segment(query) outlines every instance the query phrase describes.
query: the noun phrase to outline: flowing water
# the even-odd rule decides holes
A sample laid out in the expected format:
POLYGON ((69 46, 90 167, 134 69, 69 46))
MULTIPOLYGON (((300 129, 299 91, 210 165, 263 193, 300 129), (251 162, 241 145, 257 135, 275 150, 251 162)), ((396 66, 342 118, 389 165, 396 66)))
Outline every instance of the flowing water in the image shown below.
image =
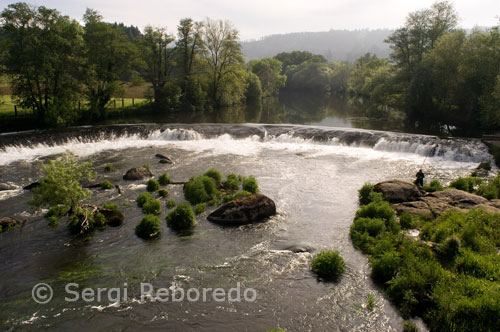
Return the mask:
MULTIPOLYGON (((357 191, 364 182, 375 182, 395 177, 411 179, 422 166, 428 179, 435 178, 445 182, 459 175, 469 173, 479 162, 489 158, 486 148, 477 140, 445 140, 430 136, 309 126, 271 125, 136 125, 76 128, 60 132, 32 132, 0 136, 0 182, 15 185, 18 189, 0 192, 0 216, 12 216, 24 221, 23 226, 0 234, 0 324, 4 330, 98 331, 264 331, 279 325, 289 331, 400 331, 403 321, 398 312, 383 296, 370 280, 368 260, 354 248, 349 238, 349 226, 358 207, 357 191), (197 227, 190 234, 177 234, 168 229, 164 220, 166 209, 163 203, 161 237, 145 242, 133 233, 142 213, 133 200, 145 189, 144 181, 132 182, 121 180, 127 169, 147 164, 156 176, 167 171, 173 181, 184 181, 211 168, 219 169, 225 175, 232 173, 256 176, 261 192, 276 201, 278 214, 265 223, 236 227, 222 227, 207 221, 206 216, 212 209, 196 217, 197 227), (123 187, 123 191, 94 189, 92 201, 98 204, 113 202, 119 204, 126 217, 123 226, 97 231, 87 238, 70 236, 63 225, 51 229, 42 213, 29 208, 30 193, 21 189, 41 176, 39 160, 71 150, 84 160, 91 160, 99 174, 99 181, 106 179, 123 187), (221 288, 228 290, 240 284, 241 292, 252 287, 257 295, 255 301, 233 301, 217 302, 210 297, 205 301, 160 302, 141 297, 140 283, 150 283, 155 288, 186 289, 221 288), (346 272, 338 283, 320 283, 310 271, 310 262, 316 252, 327 249, 340 251, 347 264, 346 272), (68 303, 65 287, 67 283, 79 283, 79 289, 120 287, 127 290, 126 298, 116 301, 104 296, 89 303, 82 300, 68 303), (32 287, 41 281, 53 287, 53 300, 47 304, 36 304, 32 298, 32 287), (155 153, 167 154, 176 162, 172 165, 159 164, 155 153), (375 297, 375 310, 366 308, 370 293, 375 297), (117 168, 116 172, 104 173, 102 168, 111 163, 117 168)), ((169 184, 170 199, 183 202, 182 186, 169 184)))

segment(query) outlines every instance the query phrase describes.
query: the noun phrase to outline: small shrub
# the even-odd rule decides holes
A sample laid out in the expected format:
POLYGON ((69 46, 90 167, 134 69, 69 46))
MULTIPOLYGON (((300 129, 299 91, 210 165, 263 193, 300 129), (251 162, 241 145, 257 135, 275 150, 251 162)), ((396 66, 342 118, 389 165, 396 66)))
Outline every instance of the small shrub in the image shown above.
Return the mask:
POLYGON ((418 328, 413 322, 409 321, 405 321, 403 327, 403 331, 401 332, 419 332, 419 330, 418 328))
POLYGON ((338 251, 323 251, 316 255, 312 262, 311 269, 315 273, 321 278, 328 281, 337 281, 345 270, 345 263, 343 259, 338 251))
POLYGON ((371 265, 372 269, 371 276, 375 281, 383 285, 394 277, 395 277, 398 271, 401 266, 402 261, 397 252, 393 251, 389 251, 384 253, 380 256, 372 261, 371 265))
POLYGON ((435 180, 431 180, 429 184, 425 184, 423 188, 424 188, 425 191, 429 192, 433 192, 440 191, 444 190, 444 188, 439 181, 440 180, 433 179, 435 180))
POLYGON ((489 171, 491 170, 491 160, 489 160, 485 162, 482 162, 478 165, 477 169, 483 169, 489 171))
POLYGON ((234 196, 233 195, 234 199, 242 197, 245 197, 251 195, 251 193, 247 191, 241 191, 237 192, 234 196))
POLYGON ((374 192, 374 185, 370 183, 366 182, 359 190, 358 193, 358 197, 360 205, 366 205, 373 202, 378 202, 383 201, 383 195, 380 193, 374 192))
POLYGON ((158 180, 160 185, 165 186, 163 185, 167 185, 171 183, 171 181, 167 173, 163 173, 162 176, 161 174, 158 180))
POLYGON ((372 202, 368 204, 361 207, 356 213, 355 220, 361 218, 383 219, 385 223, 388 231, 395 232, 399 231, 400 227, 396 220, 394 211, 388 202, 383 201, 381 202, 372 202))
POLYGON ((236 197, 233 195, 224 195, 223 198, 223 203, 226 203, 233 200, 236 197))
POLYGON ((161 214, 161 201, 157 199, 151 199, 144 203, 143 207, 142 205, 142 210, 144 214, 148 214, 159 215, 161 214))
POLYGON ((209 177, 215 180, 216 183, 220 183, 222 181, 222 177, 221 173, 217 170, 212 168, 213 169, 208 170, 204 175, 209 177))
POLYGON ((172 199, 169 199, 166 203, 167 210, 168 209, 170 209, 176 206, 176 202, 172 199))
POLYGON ((399 217, 400 224, 401 228, 406 229, 414 229, 418 227, 418 222, 417 217, 414 216, 408 213, 404 212, 399 217))
POLYGON ((142 167, 148 170, 150 170, 150 164, 149 163, 145 163, 142 167))
POLYGON ((54 217, 57 219, 62 216, 68 213, 68 208, 64 206, 60 205, 55 206, 51 207, 45 215, 45 217, 50 219, 50 218, 54 217))
POLYGON ((153 179, 149 179, 147 183, 147 190, 148 192, 152 192, 157 191, 160 187, 160 186, 159 182, 153 179))
POLYGON ((465 191, 472 193, 475 191, 476 187, 482 183, 482 180, 476 177, 460 177, 450 182, 450 187, 460 190, 465 191))
POLYGON ((114 187, 114 186, 110 181, 106 180, 104 181, 100 184, 101 189, 107 190, 109 189, 113 189, 114 187))
POLYGON ((164 189, 160 189, 158 192, 159 197, 160 197, 164 198, 169 196, 169 194, 168 190, 164 189))
POLYGON ((94 214, 88 210, 89 209, 78 207, 74 214, 69 217, 68 222, 68 227, 69 231, 73 234, 78 234, 78 233, 82 234, 87 233, 93 230, 95 226, 94 214))
POLYGON ((195 206, 195 210, 194 211, 196 215, 200 214, 204 212, 205 212, 207 205, 204 203, 200 203, 195 206))
POLYGON ((366 306, 367 310, 372 311, 375 309, 376 305, 375 299, 374 295, 370 293, 367 297, 367 301, 366 306))
POLYGON ((377 236, 386 230, 385 222, 381 219, 365 218, 357 218, 351 226, 351 232, 366 233, 371 237, 375 237, 377 236))
POLYGON ((239 189, 241 181, 240 177, 234 174, 229 174, 226 179, 226 184, 227 188, 231 190, 236 191, 239 189))
MULTIPOLYGON (((51 227, 57 227, 59 223, 59 218, 55 216, 51 216, 47 219, 49 219, 49 224, 47 224, 51 227)), ((0 225, 0 232, 2 232, 2 228, 0 225)))
POLYGON ((167 226, 177 231, 179 230, 183 230, 191 228, 195 225, 195 220, 194 216, 193 211, 189 203, 181 203, 172 211, 166 216, 167 226))
POLYGON ((211 177, 205 175, 192 178, 184 186, 184 193, 185 197, 191 204, 196 205, 196 204, 209 201, 215 198, 218 193, 215 180, 211 177))
POLYGON ((94 216, 94 220, 96 227, 101 228, 102 228, 106 227, 106 220, 105 216, 101 213, 96 213, 94 216))
POLYGON ((147 193, 142 193, 136 198, 136 202, 138 206, 142 208, 144 204, 148 201, 149 201, 153 199, 151 195, 152 194, 145 192, 147 193))
POLYGON ((104 172, 113 172, 117 169, 111 164, 107 164, 104 168, 104 172))
POLYGON ((119 206, 117 204, 113 203, 107 203, 103 205, 103 208, 106 209, 114 211, 119 211, 119 206))
POLYGON ((153 215, 145 215, 140 221, 137 225, 135 229, 136 235, 144 239, 148 239, 156 237, 160 234, 160 225, 161 223, 159 218, 153 215))
POLYGON ((453 261, 460 251, 460 240, 455 236, 453 236, 448 238, 442 243, 437 247, 437 252, 441 259, 447 262, 449 262, 453 261))
POLYGON ((243 186, 242 184, 243 191, 245 191, 255 194, 258 192, 258 184, 256 179, 254 176, 250 176, 250 177, 244 179, 243 182, 243 186))

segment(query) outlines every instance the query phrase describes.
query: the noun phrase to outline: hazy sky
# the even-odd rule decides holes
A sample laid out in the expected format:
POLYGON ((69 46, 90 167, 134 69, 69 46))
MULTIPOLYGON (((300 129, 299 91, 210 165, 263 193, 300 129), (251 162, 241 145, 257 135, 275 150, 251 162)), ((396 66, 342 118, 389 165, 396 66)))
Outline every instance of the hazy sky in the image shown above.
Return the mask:
MULTIPOLYGON (((57 9, 67 15, 80 20, 87 7, 99 10, 107 22, 123 22, 128 25, 135 25, 142 29, 147 25, 164 26, 172 33, 176 31, 176 26, 181 18, 191 17, 195 20, 201 20, 205 17, 229 19, 240 32, 241 39, 255 39, 271 34, 307 31, 326 31, 332 29, 397 28, 403 24, 406 16, 409 12, 429 7, 435 0, 278 0, 254 0, 248 1, 226 0, 71 0, 24 0, 30 3, 57 9)), ((475 26, 491 26, 497 23, 500 12, 500 0, 454 0, 455 7, 459 14, 461 27, 468 28, 475 26)), ((0 0, 2 9, 11 3, 23 0, 0 0)))

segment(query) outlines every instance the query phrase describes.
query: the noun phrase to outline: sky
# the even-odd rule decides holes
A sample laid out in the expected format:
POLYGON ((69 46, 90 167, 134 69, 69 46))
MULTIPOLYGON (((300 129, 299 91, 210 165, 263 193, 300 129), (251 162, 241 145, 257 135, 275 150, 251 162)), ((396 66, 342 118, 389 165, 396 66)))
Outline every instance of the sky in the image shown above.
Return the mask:
MULTIPOLYGON (((258 39, 266 35, 308 31, 327 31, 331 29, 375 29, 386 28, 393 29, 402 26, 408 13, 420 9, 430 7, 435 0, 253 0, 249 1, 227 0, 60 0, 24 0, 34 5, 58 9, 62 13, 80 21, 87 7, 98 10, 107 22, 122 22, 128 25, 138 26, 141 30, 148 25, 167 27, 169 33, 176 33, 177 25, 180 19, 190 17, 196 21, 208 18, 230 20, 239 31, 241 40, 258 39)), ((455 0, 454 4, 460 18, 459 25, 464 28, 471 28, 475 26, 492 26, 499 22, 500 10, 500 0, 455 0)), ((0 0, 1 9, 5 8, 8 4, 23 0, 0 0)))

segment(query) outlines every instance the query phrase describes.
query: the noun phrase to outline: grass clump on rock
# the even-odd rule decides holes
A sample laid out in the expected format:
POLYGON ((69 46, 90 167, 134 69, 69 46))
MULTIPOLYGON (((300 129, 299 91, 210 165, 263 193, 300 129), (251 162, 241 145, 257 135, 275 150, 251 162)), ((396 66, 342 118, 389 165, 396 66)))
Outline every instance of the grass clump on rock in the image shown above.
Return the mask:
POLYGON ((374 185, 370 183, 366 182, 359 190, 358 193, 358 197, 360 205, 366 205, 373 202, 378 201, 382 201, 383 197, 381 193, 378 193, 374 191, 374 185))
POLYGON ((402 332, 419 332, 419 330, 418 328, 413 322, 409 321, 405 321, 404 323, 402 332))
POLYGON ((206 175, 202 175, 200 176, 191 178, 188 183, 184 184, 184 193, 185 197, 191 204, 195 205, 199 203, 207 202, 216 198, 219 193, 217 189, 216 182, 213 178, 206 175))
POLYGON ((104 172, 113 172, 117 169, 111 164, 107 164, 104 168, 104 172))
POLYGON ((167 209, 171 209, 176 206, 176 204, 175 200, 171 199, 169 199, 166 203, 166 205, 167 209))
POLYGON ((195 210, 194 211, 196 215, 200 214, 204 212, 205 212, 207 206, 206 203, 200 203, 195 206, 195 210))
POLYGON ((171 181, 167 173, 163 173, 158 179, 159 184, 163 186, 171 183, 171 181))
POLYGON ((258 184, 256 179, 254 176, 250 176, 250 177, 244 179, 242 187, 243 191, 245 191, 255 194, 258 192, 258 184))
POLYGON ((233 197, 233 199, 239 198, 241 197, 245 197, 251 195, 251 193, 247 191, 240 191, 236 193, 233 197))
POLYGON ((148 214, 159 215, 161 214, 161 201, 157 199, 153 199, 146 201, 142 207, 142 210, 144 214, 148 214))
POLYGON ((169 196, 169 193, 167 189, 160 189, 158 192, 159 197, 160 197, 164 198, 169 196))
POLYGON ((105 203, 103 206, 104 209, 106 209, 114 211, 119 211, 119 206, 117 204, 113 203, 105 203))
POLYGON ((153 199, 150 193, 146 192, 145 193, 141 193, 136 199, 136 202, 138 206, 142 208, 144 204, 148 201, 152 200, 153 199))
POLYGON ((172 211, 166 216, 167 226, 176 231, 184 230, 192 228, 195 224, 195 220, 193 211, 190 204, 185 202, 180 204, 172 211))
POLYGON ((440 182, 438 181, 440 180, 433 179, 435 180, 431 180, 429 184, 425 184, 423 187, 423 189, 427 192, 433 192, 440 191, 444 190, 444 188, 440 182))
POLYGON ((241 182, 241 177, 235 174, 229 174, 226 179, 225 184, 226 182, 226 187, 231 190, 236 191, 239 189, 241 182))
POLYGON ((311 270, 318 275, 318 277, 327 281, 337 281, 345 270, 345 263, 343 259, 338 251, 321 251, 313 260, 311 266, 311 270))
POLYGON ((147 190, 148 192, 152 192, 157 191, 160 187, 160 185, 158 181, 153 179, 149 179, 147 183, 147 190))
POLYGON ((110 181, 107 180, 103 181, 100 185, 101 189, 106 190, 115 188, 114 187, 114 186, 110 181))
POLYGON ((213 169, 208 170, 204 175, 210 177, 215 180, 216 183, 220 183, 222 181, 222 177, 221 173, 217 170, 212 168, 213 169))
POLYGON ((160 224, 161 224, 160 220, 157 216, 153 215, 145 215, 136 226, 135 231, 136 235, 144 239, 148 239, 156 237, 160 234, 160 224))

